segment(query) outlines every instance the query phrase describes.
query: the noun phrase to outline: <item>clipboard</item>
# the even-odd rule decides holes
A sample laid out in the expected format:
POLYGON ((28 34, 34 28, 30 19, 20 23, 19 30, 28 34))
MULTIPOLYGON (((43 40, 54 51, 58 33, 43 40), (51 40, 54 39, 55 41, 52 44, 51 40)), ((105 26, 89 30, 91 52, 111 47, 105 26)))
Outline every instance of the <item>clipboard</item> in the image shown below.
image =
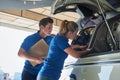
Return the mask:
MULTIPOLYGON (((49 48, 48 44, 43 40, 45 39, 42 39, 40 40, 31 47, 29 51, 30 56, 32 56, 37 58, 42 57, 46 57, 48 53, 49 48)), ((32 65, 33 66, 37 65, 37 63, 33 61, 30 61, 32 65)))

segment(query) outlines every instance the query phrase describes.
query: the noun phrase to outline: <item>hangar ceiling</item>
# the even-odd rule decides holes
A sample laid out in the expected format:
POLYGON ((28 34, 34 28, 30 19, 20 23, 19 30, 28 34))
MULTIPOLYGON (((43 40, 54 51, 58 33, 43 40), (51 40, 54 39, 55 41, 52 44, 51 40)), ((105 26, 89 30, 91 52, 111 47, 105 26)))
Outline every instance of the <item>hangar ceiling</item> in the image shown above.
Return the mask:
POLYGON ((51 33, 55 34, 57 33, 60 25, 61 21, 66 19, 67 20, 76 21, 79 17, 79 15, 77 13, 69 12, 60 13, 55 15, 51 15, 51 7, 43 7, 39 8, 30 9, 22 10, 8 10, 6 9, 2 10, 1 8, 0 13, 0 26, 9 26, 7 27, 18 29, 30 31, 36 31, 38 28, 38 24, 39 20, 45 17, 49 16, 53 18, 54 22, 53 32, 51 33))

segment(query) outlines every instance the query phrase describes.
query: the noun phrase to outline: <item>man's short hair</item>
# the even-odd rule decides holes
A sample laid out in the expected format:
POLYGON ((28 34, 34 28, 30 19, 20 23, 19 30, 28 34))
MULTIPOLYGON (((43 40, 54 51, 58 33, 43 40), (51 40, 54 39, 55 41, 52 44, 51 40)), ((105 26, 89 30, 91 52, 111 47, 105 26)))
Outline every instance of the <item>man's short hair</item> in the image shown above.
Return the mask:
POLYGON ((53 19, 49 17, 45 18, 44 18, 40 20, 39 25, 40 27, 41 25, 45 26, 49 23, 53 23, 53 19))

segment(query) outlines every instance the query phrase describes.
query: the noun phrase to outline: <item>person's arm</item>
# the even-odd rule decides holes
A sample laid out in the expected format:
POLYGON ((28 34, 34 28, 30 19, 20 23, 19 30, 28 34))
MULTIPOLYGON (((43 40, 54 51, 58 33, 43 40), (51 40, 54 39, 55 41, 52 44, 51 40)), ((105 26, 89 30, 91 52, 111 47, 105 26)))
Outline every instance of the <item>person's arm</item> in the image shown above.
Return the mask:
POLYGON ((87 47, 87 45, 71 45, 72 49, 80 48, 81 50, 85 50, 87 47))
POLYGON ((39 64, 43 62, 43 58, 37 58, 30 56, 28 52, 22 48, 20 48, 18 53, 18 57, 19 56, 25 59, 30 61, 34 61, 38 63, 39 64))
POLYGON ((76 58, 78 58, 82 56, 83 55, 87 54, 89 51, 89 50, 77 51, 73 49, 71 48, 73 47, 69 47, 64 50, 67 54, 68 54, 76 58))

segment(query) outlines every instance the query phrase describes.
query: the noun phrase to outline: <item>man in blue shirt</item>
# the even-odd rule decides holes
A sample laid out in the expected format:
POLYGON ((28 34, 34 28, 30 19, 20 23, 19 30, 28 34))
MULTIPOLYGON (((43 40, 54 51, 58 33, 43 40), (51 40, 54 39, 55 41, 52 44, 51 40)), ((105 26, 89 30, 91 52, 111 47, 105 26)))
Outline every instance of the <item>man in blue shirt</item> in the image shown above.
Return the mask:
POLYGON ((40 20, 39 25, 39 29, 41 29, 37 31, 37 32, 26 37, 21 45, 20 50, 19 48, 18 56, 22 57, 22 58, 26 59, 22 74, 22 80, 36 80, 37 75, 39 70, 40 70, 42 65, 43 65, 43 60, 42 58, 38 58, 31 56, 29 52, 31 47, 37 42, 42 39, 44 39, 45 42, 49 45, 52 38, 52 36, 50 36, 51 32, 52 32, 53 24, 53 18, 52 20, 49 16, 48 18, 42 18, 44 19, 40 20), (31 61, 33 61, 37 63, 38 64, 34 66, 29 62, 31 61))

